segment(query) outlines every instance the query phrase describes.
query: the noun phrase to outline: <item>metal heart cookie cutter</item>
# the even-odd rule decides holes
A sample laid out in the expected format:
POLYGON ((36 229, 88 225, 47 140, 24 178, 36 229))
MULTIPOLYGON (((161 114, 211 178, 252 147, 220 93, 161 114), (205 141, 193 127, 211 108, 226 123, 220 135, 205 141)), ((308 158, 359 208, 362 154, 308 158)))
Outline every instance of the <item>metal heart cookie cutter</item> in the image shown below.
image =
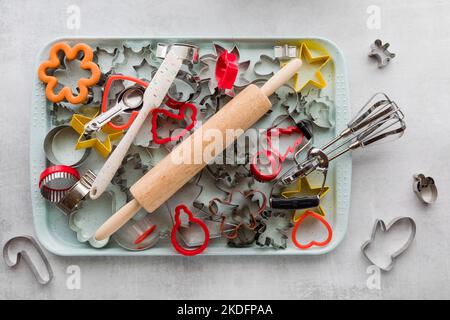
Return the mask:
POLYGON ((431 177, 427 177, 422 174, 414 174, 413 190, 417 196, 423 203, 428 204, 432 204, 436 202, 438 195, 438 191, 434 179, 431 177))
POLYGON ((376 266, 380 269, 384 271, 390 271, 393 267, 397 258, 409 248, 413 241, 415 237, 416 233, 416 224, 414 220, 410 217, 398 217, 393 219, 390 223, 386 225, 383 220, 377 219, 373 227, 370 240, 367 241, 362 245, 361 250, 365 258, 371 263, 376 266), (411 227, 409 236, 407 240, 400 248, 390 255, 390 262, 387 266, 383 266, 376 263, 370 257, 367 253, 369 247, 375 239, 378 230, 381 230, 383 232, 387 232, 394 225, 399 223, 409 223, 411 227))

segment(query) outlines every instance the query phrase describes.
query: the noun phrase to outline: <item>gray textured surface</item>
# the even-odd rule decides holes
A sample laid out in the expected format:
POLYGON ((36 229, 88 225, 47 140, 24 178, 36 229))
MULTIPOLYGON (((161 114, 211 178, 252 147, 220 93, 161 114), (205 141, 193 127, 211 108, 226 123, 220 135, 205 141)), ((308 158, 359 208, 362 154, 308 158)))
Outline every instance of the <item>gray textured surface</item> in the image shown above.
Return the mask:
POLYGON ((369 30, 366 26, 367 8, 373 1, 195 1, 179 1, 177 8, 172 8, 174 1, 119 1, 115 0, 83 1, 44 1, 0 0, 0 107, 3 115, 0 144, 0 244, 16 234, 32 234, 28 161, 29 105, 36 52, 52 38, 68 35, 129 36, 259 36, 316 35, 330 38, 344 51, 348 67, 351 103, 354 111, 375 91, 387 91, 403 107, 407 117, 408 131, 400 141, 355 154, 350 222, 347 237, 337 250, 325 256, 295 258, 246 257, 154 258, 63 258, 48 254, 56 276, 48 287, 40 287, 23 264, 14 272, 0 262, 0 298, 162 298, 291 298, 304 299, 339 298, 450 298, 450 204, 448 198, 450 191, 448 122, 450 91, 450 63, 446 57, 450 50, 450 1, 376 1, 381 9, 381 30, 369 30), (418 231, 415 243, 390 273, 381 275, 381 290, 369 290, 366 285, 368 263, 362 258, 359 247, 368 237, 374 220, 378 217, 388 220, 398 215, 410 215, 416 219, 418 231), (441 197, 435 205, 425 210, 411 191, 411 177, 417 170, 436 177, 441 197), (367 58, 369 44, 378 37, 388 40, 397 56, 387 68, 378 71, 375 62, 367 58), (81 29, 73 31, 66 28, 66 9, 69 4, 78 4, 82 11, 81 29), (82 275, 81 290, 67 290, 65 269, 72 264, 80 265, 82 275))

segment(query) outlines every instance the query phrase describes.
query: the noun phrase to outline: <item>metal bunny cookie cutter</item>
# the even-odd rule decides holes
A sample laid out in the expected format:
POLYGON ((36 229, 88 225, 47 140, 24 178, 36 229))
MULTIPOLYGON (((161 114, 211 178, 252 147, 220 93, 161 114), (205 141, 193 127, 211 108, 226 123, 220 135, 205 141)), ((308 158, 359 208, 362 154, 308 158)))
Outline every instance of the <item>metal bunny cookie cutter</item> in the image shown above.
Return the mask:
POLYGON ((53 271, 50 264, 41 247, 33 237, 29 236, 17 236, 8 240, 3 247, 3 258, 5 263, 8 267, 13 268, 17 266, 20 262, 21 258, 23 258, 33 273, 36 279, 40 284, 45 285, 49 283, 53 278, 53 271), (36 264, 31 258, 27 251, 23 250, 17 252, 15 260, 12 260, 10 257, 9 249, 14 243, 19 242, 27 242, 32 245, 39 255, 45 267, 47 273, 47 277, 43 277, 36 264))
POLYGON ((436 202, 438 195, 438 191, 434 179, 431 177, 427 177, 422 174, 414 174, 413 190, 417 196, 423 203, 427 204, 431 204, 436 202))
POLYGON ((323 173, 325 183, 329 165, 329 162, 337 158, 350 151, 371 145, 377 142, 391 138, 400 138, 403 134, 406 128, 403 114, 395 102, 389 99, 387 95, 383 93, 376 93, 348 124, 346 129, 324 146, 321 148, 313 148, 309 150, 306 160, 296 165, 285 173, 278 181, 281 185, 288 185, 300 178, 305 177, 314 171, 319 171, 323 173))

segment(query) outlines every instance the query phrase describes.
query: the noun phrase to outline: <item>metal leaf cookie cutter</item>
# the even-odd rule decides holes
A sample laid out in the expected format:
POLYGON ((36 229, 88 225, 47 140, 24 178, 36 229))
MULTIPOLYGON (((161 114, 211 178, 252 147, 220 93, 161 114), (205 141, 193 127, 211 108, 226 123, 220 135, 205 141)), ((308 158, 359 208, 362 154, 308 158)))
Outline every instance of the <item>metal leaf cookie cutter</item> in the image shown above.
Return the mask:
POLYGON ((379 39, 378 39, 370 46, 371 50, 368 55, 370 57, 376 58, 378 62, 378 68, 382 68, 386 66, 396 55, 388 50, 388 47, 391 45, 388 43, 383 44, 381 40, 379 39))
POLYGON ((269 212, 265 211, 261 216, 261 225, 258 229, 258 232, 256 238, 256 244, 260 246, 272 247, 275 249, 285 249, 287 246, 287 241, 288 237, 287 233, 290 228, 293 227, 290 214, 283 212, 269 212))
POLYGON ((49 283, 53 278, 53 271, 50 264, 41 247, 33 237, 29 236, 17 236, 8 240, 3 247, 3 258, 7 266, 11 268, 15 268, 19 265, 21 258, 23 258, 33 273, 36 279, 40 284, 45 285, 49 283), (19 251, 16 255, 15 260, 10 259, 9 249, 14 243, 19 241, 26 242, 32 245, 39 255, 44 265, 47 272, 48 277, 46 278, 40 273, 38 268, 35 262, 31 258, 27 251, 23 250, 19 251))
POLYGON ((409 248, 413 241, 415 237, 416 233, 416 225, 414 220, 410 217, 397 217, 390 222, 386 225, 383 220, 379 219, 376 220, 372 230, 371 238, 362 245, 361 250, 365 258, 371 263, 376 266, 380 269, 384 271, 390 271, 393 267, 397 258, 409 248), (410 224, 411 228, 410 234, 407 240, 400 248, 390 255, 390 262, 387 266, 383 266, 376 263, 373 260, 367 253, 369 247, 375 239, 378 230, 381 230, 383 232, 388 232, 391 227, 399 223, 406 223, 410 224))
POLYGON ((413 185, 413 190, 417 196, 423 203, 428 204, 432 204, 437 201, 438 195, 438 191, 434 179, 431 177, 427 177, 423 174, 415 174, 413 177, 414 180, 413 185))

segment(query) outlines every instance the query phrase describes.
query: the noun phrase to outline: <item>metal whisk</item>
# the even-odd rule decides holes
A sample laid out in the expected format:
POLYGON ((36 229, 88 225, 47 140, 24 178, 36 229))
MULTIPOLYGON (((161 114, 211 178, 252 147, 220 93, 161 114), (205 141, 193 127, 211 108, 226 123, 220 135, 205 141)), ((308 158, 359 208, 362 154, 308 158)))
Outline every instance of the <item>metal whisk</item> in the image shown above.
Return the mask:
MULTIPOLYGON (((406 128, 404 120, 404 116, 397 104, 393 101, 384 93, 377 93, 364 105, 353 119, 348 124, 346 129, 321 148, 311 148, 308 152, 307 158, 302 162, 298 162, 298 153, 295 157, 297 164, 280 177, 276 184, 283 185, 288 185, 300 178, 304 178, 315 170, 321 171, 324 176, 322 187, 323 190, 329 165, 329 162, 350 151, 370 145, 380 141, 384 141, 389 138, 393 139, 400 138, 403 134, 406 128)), ((298 201, 296 206, 301 206, 298 201)))

